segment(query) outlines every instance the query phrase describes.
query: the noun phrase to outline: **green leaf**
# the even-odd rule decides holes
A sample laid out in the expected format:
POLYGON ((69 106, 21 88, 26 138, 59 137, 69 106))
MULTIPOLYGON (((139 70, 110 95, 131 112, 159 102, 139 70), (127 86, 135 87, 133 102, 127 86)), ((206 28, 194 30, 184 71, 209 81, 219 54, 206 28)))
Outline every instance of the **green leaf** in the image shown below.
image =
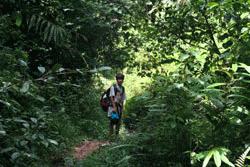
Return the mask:
POLYGON ((26 62, 23 60, 19 59, 19 62, 21 66, 27 67, 27 62, 26 62))
POLYGON ((248 18, 250 16, 249 12, 246 12, 242 13, 240 17, 242 18, 240 19, 248 18))
POLYGON ((243 80, 245 79, 241 80, 241 81, 246 83, 250 83, 250 80, 243 80))
POLYGON ((11 157, 13 160, 17 159, 21 154, 18 152, 16 152, 12 154, 11 157))
POLYGON ((249 74, 250 72, 250 66, 247 65, 243 63, 240 63, 240 67, 244 68, 249 74))
POLYGON ((227 96, 227 98, 235 97, 244 99, 249 100, 250 100, 250 98, 247 97, 242 95, 234 94, 230 94, 232 95, 227 96))
POLYGON ((232 64, 232 69, 235 73, 237 71, 238 67, 238 65, 236 64, 232 64))
POLYGON ((29 21, 29 25, 28 30, 30 30, 34 25, 36 21, 36 16, 34 15, 32 15, 29 21))
POLYGON ((46 139, 45 138, 43 134, 38 134, 38 137, 42 140, 46 139))
POLYGON ((37 17, 36 26, 35 31, 38 32, 39 28, 41 25, 42 18, 41 17, 37 17))
POLYGON ((188 54, 181 54, 179 57, 180 60, 183 61, 190 57, 188 54))
POLYGON ((22 22, 22 15, 19 11, 16 18, 16 20, 15 24, 19 27, 21 26, 22 22))
POLYGON ((61 64, 56 64, 52 67, 51 71, 53 72, 57 72, 62 66, 61 64))
POLYGON ((215 2, 209 2, 207 5, 211 8, 213 8, 219 6, 219 3, 215 2))
POLYGON ((42 141, 41 143, 47 148, 49 145, 50 144, 46 141, 42 141))
POLYGON ((30 86, 30 82, 28 81, 26 81, 23 85, 21 89, 20 90, 21 93, 25 93, 28 92, 30 86))
POLYGON ((45 98, 41 96, 38 95, 34 97, 36 98, 36 99, 42 102, 46 101, 45 100, 45 98))
POLYGON ((205 158, 203 162, 203 163, 202 167, 206 167, 213 154, 213 152, 211 150, 205 158))
POLYGON ((9 107, 12 105, 8 102, 4 101, 0 99, 0 103, 1 103, 9 107))
POLYGON ((20 144, 22 146, 24 146, 28 144, 28 141, 24 140, 25 141, 21 141, 20 144))
POLYGON ((32 137, 33 140, 37 139, 38 135, 37 134, 33 134, 32 137))
POLYGON ((6 135, 6 131, 2 130, 0 130, 0 135, 6 135))
POLYGON ((58 145, 58 142, 54 140, 50 139, 48 139, 49 142, 55 145, 58 145))
POLYGON ((225 155, 221 155, 221 160, 228 165, 232 167, 234 167, 234 164, 231 163, 225 155))
POLYGON ((52 26, 50 22, 48 22, 46 27, 44 31, 44 40, 43 38, 44 41, 48 40, 49 33, 50 31, 50 27, 52 26))
POLYGON ((35 125, 37 123, 37 119, 32 117, 33 118, 30 118, 33 123, 34 121, 35 125))
POLYGON ((31 126, 27 123, 23 123, 22 125, 26 128, 29 128, 31 126))
POLYGON ((220 86, 223 86, 227 84, 225 83, 216 83, 212 84, 207 87, 208 89, 220 86))
POLYGON ((22 123, 26 123, 28 122, 22 119, 17 117, 18 118, 14 118, 13 121, 22 123))
POLYGON ((54 34, 55 36, 54 31, 56 27, 55 25, 51 25, 50 32, 49 31, 48 40, 47 38, 48 42, 50 42, 53 36, 54 34))
POLYGON ((46 69, 45 71, 45 67, 39 66, 38 69, 42 74, 45 73, 46 69))
POLYGON ((176 122, 172 122, 171 121, 170 126, 172 129, 176 128, 177 125, 176 122))
POLYGON ((220 167, 221 166, 221 162, 220 153, 216 150, 213 151, 213 156, 216 166, 216 167, 220 167))

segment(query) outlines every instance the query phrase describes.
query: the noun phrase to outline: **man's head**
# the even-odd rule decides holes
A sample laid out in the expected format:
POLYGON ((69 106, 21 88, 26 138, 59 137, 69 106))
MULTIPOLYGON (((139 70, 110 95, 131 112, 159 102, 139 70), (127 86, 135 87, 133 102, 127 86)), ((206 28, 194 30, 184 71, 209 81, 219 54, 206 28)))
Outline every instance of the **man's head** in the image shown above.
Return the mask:
POLYGON ((124 75, 122 73, 118 73, 116 76, 116 80, 119 85, 122 85, 124 79, 124 75))

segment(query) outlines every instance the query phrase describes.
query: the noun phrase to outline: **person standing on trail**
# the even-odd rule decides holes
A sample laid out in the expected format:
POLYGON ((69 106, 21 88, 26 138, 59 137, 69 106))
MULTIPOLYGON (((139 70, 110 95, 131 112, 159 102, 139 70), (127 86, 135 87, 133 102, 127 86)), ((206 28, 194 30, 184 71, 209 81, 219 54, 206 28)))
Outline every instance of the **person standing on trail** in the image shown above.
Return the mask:
POLYGON ((115 130, 116 136, 117 134, 118 136, 121 123, 122 113, 123 111, 126 98, 125 89, 122 85, 124 80, 124 75, 120 73, 119 72, 116 76, 116 84, 115 84, 110 87, 110 91, 109 95, 111 102, 111 104, 108 110, 108 116, 110 120, 110 135, 112 135, 115 128, 115 130))

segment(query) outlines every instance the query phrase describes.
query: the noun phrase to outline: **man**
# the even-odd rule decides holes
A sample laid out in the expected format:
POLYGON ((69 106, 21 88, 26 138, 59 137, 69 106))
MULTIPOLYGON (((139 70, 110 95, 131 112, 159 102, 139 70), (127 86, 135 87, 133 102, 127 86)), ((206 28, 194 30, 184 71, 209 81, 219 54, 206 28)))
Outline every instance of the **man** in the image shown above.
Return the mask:
POLYGON ((120 129, 122 113, 124 108, 124 104, 126 99, 125 89, 122 85, 124 80, 124 75, 120 73, 119 72, 116 76, 116 84, 115 84, 110 88, 110 92, 109 96, 111 101, 111 105, 108 110, 108 116, 110 120, 110 135, 112 135, 115 127, 115 132, 117 136, 119 133, 119 129, 120 129))

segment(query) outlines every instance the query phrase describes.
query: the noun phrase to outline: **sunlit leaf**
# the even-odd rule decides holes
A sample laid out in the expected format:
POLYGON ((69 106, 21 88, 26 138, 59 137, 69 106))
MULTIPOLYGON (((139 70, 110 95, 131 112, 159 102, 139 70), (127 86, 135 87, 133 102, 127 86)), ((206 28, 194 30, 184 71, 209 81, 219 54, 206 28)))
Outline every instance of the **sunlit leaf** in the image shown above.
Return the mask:
POLYGON ((235 73, 237 71, 238 67, 238 65, 237 64, 233 64, 232 67, 232 69, 235 73))
POLYGON ((213 8, 219 6, 219 3, 215 2, 209 2, 207 5, 211 8, 213 8))
POLYGON ((9 107, 12 105, 8 102, 4 101, 0 99, 0 103, 1 103, 9 107))
POLYGON ((221 166, 221 160, 220 153, 216 150, 213 151, 213 156, 216 166, 219 167, 221 166))
POLYGON ((58 145, 58 142, 56 140, 48 139, 49 142, 55 145, 58 145))
POLYGON ((207 87, 208 89, 220 86, 225 86, 227 84, 225 83, 216 83, 212 84, 207 87))
POLYGON ((203 162, 203 163, 202 167, 206 167, 213 154, 213 152, 211 150, 205 158, 203 162))
POLYGON ((46 72, 44 71, 46 71, 44 67, 40 66, 39 65, 38 69, 42 74, 46 72))
POLYGON ((19 59, 20 66, 21 65, 27 67, 27 63, 23 60, 19 59))
POLYGON ((2 130, 0 130, 0 135, 6 135, 6 131, 2 130))
POLYGON ((250 72, 250 66, 247 65, 243 63, 240 63, 240 67, 244 68, 249 74, 250 72))
POLYGON ((21 93, 25 93, 28 92, 30 85, 30 81, 26 81, 23 85, 21 89, 20 90, 21 93))
POLYGON ((221 160, 228 165, 232 167, 234 167, 234 164, 231 163, 225 155, 221 155, 221 160))
POLYGON ((30 118, 33 123, 34 121, 35 125, 37 123, 37 119, 32 117, 33 118, 30 118))

